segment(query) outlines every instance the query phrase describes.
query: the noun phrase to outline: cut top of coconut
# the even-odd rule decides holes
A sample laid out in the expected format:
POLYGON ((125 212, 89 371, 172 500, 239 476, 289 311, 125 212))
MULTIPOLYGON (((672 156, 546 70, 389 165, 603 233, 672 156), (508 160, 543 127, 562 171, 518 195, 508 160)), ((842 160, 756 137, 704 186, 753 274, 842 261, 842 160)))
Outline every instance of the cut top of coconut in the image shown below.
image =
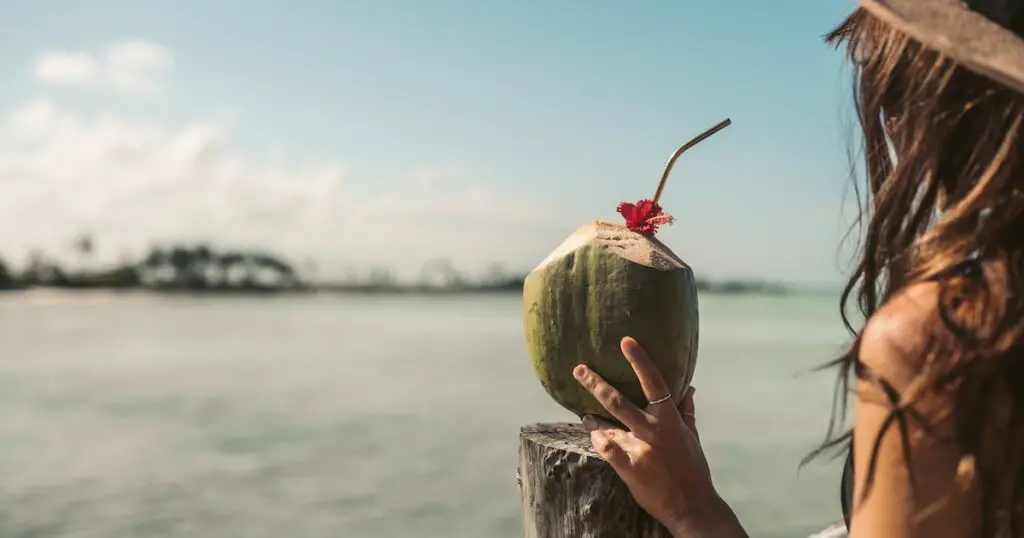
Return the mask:
POLYGON ((579 228, 571 235, 533 270, 541 269, 551 263, 564 257, 586 245, 601 245, 628 261, 660 270, 667 271, 689 267, 665 245, 652 236, 642 234, 632 231, 624 225, 600 221, 593 221, 579 228))

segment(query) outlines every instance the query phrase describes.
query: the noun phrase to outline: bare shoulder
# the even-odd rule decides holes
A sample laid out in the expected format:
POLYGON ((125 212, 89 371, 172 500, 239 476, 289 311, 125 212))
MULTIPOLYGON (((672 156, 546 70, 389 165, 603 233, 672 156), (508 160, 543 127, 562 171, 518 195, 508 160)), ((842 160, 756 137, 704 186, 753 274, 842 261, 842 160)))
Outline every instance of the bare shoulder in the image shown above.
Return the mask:
POLYGON ((897 293, 868 320, 860 339, 859 359, 862 364, 897 385, 908 382, 920 372, 925 358, 936 338, 940 336, 949 337, 949 327, 940 314, 940 308, 945 309, 948 315, 960 317, 966 312, 985 308, 984 302, 977 301, 975 293, 982 288, 1006 288, 1006 268, 992 260, 963 266, 941 280, 916 283, 897 293), (957 301, 940 307, 944 286, 947 291, 953 290, 957 301), (963 307, 954 306, 952 311, 947 308, 953 304, 959 304, 963 307))
POLYGON ((912 380, 920 370, 925 355, 939 325, 939 285, 930 281, 912 285, 895 296, 870 318, 862 333, 860 344, 860 361, 877 375, 884 377, 898 389, 912 380))
POLYGON ((941 291, 938 283, 920 283, 909 287, 894 297, 869 320, 860 338, 859 361, 871 379, 862 375, 857 382, 854 429, 855 509, 851 525, 853 537, 879 536, 940 538, 972 535, 976 505, 955 486, 956 470, 962 455, 956 445, 935 440, 951 438, 953 423, 942 419, 955 402, 949 395, 926 390, 928 377, 922 373, 933 342, 942 329, 939 302, 941 291), (868 487, 869 475, 872 479, 871 494, 861 499, 868 487), (930 510, 938 503, 942 503, 942 510, 930 510), (898 409, 901 418, 893 419, 898 409))

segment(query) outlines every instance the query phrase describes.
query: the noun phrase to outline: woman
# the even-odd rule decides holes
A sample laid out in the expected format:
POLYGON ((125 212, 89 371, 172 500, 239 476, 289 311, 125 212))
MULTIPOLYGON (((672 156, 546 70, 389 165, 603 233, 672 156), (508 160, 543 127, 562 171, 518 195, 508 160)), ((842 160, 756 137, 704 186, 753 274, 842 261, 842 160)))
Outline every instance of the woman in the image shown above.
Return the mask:
MULTIPOLYGON (((1024 0, 862 0, 861 7, 827 38, 830 44, 845 45, 855 68, 855 99, 865 140, 865 165, 869 194, 862 257, 842 296, 844 306, 852 296, 868 320, 848 352, 837 360, 844 400, 850 372, 855 376, 852 431, 822 446, 849 446, 850 454, 841 502, 852 538, 1024 536, 1024 121, 1024 0)), ((715 490, 695 427, 692 389, 676 407, 665 399, 667 387, 638 343, 626 338, 621 349, 639 377, 651 405, 641 411, 584 365, 577 366, 575 375, 629 431, 586 417, 596 451, 617 471, 640 505, 678 537, 730 537, 746 535, 726 501, 715 490)))

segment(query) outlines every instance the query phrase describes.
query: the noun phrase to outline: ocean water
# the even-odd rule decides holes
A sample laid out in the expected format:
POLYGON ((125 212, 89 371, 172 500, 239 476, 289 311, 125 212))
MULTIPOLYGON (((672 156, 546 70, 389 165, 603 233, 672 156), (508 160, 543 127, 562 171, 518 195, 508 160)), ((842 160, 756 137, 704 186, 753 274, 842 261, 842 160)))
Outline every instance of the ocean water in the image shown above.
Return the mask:
MULTIPOLYGON (((96 294, 70 295, 0 294, 0 535, 5 538, 272 537, 513 537, 522 535, 516 473, 518 428, 526 423, 575 419, 551 401, 534 378, 524 350, 518 296, 411 298, 352 297, 199 298, 96 294)), ((834 297, 701 296, 701 349, 695 379, 698 422, 717 486, 754 537, 803 537, 838 520, 841 461, 819 460, 800 470, 798 461, 823 438, 829 415, 833 374, 807 372, 835 355, 846 341, 834 297)))

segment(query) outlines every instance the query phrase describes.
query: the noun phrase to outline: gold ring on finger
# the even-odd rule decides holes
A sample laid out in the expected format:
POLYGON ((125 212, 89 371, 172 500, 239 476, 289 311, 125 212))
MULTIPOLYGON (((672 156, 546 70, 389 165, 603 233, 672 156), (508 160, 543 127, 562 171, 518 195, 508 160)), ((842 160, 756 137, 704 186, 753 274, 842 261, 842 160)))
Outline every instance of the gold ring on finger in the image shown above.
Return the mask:
POLYGON ((673 395, 669 394, 665 396, 656 400, 650 401, 649 400, 649 405, 654 405, 666 402, 670 400, 671 400, 672 396, 673 395))

